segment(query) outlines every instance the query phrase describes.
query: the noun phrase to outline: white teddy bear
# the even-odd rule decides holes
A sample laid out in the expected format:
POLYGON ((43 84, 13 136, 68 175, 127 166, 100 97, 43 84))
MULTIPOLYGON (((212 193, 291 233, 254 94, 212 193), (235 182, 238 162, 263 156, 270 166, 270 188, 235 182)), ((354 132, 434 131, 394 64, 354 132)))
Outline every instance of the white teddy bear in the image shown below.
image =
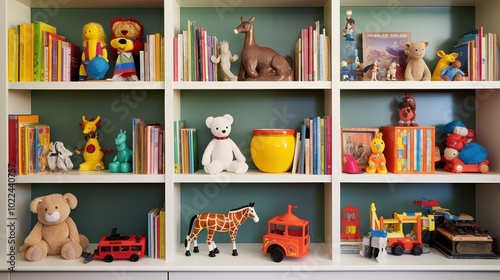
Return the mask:
POLYGON ((245 173, 248 169, 245 156, 241 152, 236 144, 228 137, 231 131, 231 126, 233 122, 233 117, 226 113, 224 116, 214 117, 211 116, 206 119, 206 124, 208 128, 210 128, 214 138, 210 141, 205 150, 202 159, 202 164, 206 173, 213 175, 218 174, 224 170, 240 174, 245 173))

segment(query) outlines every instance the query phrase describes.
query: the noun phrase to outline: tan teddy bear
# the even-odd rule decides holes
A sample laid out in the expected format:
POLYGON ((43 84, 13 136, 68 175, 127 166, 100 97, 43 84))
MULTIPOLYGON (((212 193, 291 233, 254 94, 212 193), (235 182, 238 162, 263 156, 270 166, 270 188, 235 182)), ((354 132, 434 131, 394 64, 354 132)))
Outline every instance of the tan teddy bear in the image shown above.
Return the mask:
POLYGON ((30 210, 34 213, 38 213, 38 221, 30 233, 25 239, 24 244, 19 248, 23 255, 28 261, 38 261, 43 259, 48 255, 60 255, 65 259, 75 259, 80 257, 84 248, 88 246, 89 240, 83 235, 79 233, 76 224, 69 216, 71 210, 77 206, 77 198, 70 192, 65 194, 52 194, 35 198, 30 204, 30 210))
POLYGON ((410 42, 405 43, 405 52, 408 57, 408 62, 405 71, 405 81, 431 81, 431 73, 423 58, 425 54, 426 47, 429 45, 429 41, 422 41, 420 42, 416 42, 408 43, 410 42))

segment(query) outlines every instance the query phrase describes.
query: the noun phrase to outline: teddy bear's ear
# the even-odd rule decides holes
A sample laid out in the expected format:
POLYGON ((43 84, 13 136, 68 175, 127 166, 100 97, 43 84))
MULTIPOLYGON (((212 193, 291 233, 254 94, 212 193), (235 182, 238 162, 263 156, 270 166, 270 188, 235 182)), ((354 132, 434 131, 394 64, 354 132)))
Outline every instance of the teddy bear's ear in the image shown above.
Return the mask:
POLYGON ((429 45, 429 41, 425 40, 421 42, 427 47, 429 45))
POLYGON ((138 33, 140 32, 141 28, 136 22, 131 22, 131 23, 138 33))
POLYGON ((41 196, 43 197, 38 197, 32 200, 32 202, 30 204, 30 208, 31 212, 36 213, 37 213, 37 209, 39 204, 42 202, 45 197, 46 196, 41 196))
POLYGON ((208 118, 207 116, 206 123, 205 121, 207 127, 210 128, 211 128, 211 124, 214 118, 215 117, 210 116, 208 118))
POLYGON ((63 199, 67 202, 71 209, 74 209, 77 205, 78 202, 77 197, 70 193, 67 193, 63 195, 63 199))
POLYGON ((230 125, 233 123, 233 117, 229 114, 225 114, 224 117, 225 118, 228 120, 230 125))

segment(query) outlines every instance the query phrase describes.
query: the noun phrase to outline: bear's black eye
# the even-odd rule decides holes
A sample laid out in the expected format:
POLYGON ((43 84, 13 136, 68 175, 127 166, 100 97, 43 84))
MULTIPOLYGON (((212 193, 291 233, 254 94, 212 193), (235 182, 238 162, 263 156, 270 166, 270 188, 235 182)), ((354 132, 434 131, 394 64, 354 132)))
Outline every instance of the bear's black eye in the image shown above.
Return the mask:
POLYGON ((216 127, 216 130, 218 130, 218 127, 216 127))
POLYGON ((55 209, 58 209, 58 206, 56 206, 55 209))
POLYGON ((45 208, 45 212, 46 211, 49 209, 45 208))

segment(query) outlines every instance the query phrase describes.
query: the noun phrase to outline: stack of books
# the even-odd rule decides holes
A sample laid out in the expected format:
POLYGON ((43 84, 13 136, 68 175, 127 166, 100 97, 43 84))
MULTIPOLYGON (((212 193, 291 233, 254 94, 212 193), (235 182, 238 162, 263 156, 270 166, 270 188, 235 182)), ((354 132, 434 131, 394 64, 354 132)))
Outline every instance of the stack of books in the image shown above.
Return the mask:
POLYGON ((29 175, 44 172, 48 170, 47 156, 49 152, 50 144, 50 125, 39 123, 39 116, 34 114, 22 115, 13 114, 9 116, 8 130, 9 136, 9 165, 15 166, 15 171, 17 175, 29 175))
POLYGON ((81 60, 81 54, 80 47, 66 40, 65 37, 57 33, 56 27, 41 21, 36 21, 33 23, 21 24, 16 28, 12 28, 8 30, 9 42, 8 49, 9 57, 8 61, 9 77, 9 81, 14 82, 43 81, 47 82, 64 81, 77 81, 78 77, 81 60))
POLYGON ((330 47, 329 37, 326 33, 324 28, 321 30, 319 21, 316 21, 315 24, 303 29, 299 32, 298 39, 295 46, 295 81, 326 81, 330 80, 330 55, 329 51, 330 47))
POLYGON ((164 128, 162 125, 155 123, 148 123, 144 120, 140 118, 132 118, 133 144, 133 160, 132 164, 133 168, 133 173, 138 174, 164 174, 165 170, 164 157, 164 128))
POLYGON ((199 168, 198 151, 197 136, 197 132, 196 128, 189 128, 185 127, 185 120, 175 120, 174 123, 174 158, 175 174, 192 174, 196 172, 199 168))
POLYGON ((176 36, 173 43, 174 49, 174 81, 217 81, 217 68, 211 60, 212 55, 217 56, 217 52, 218 40, 216 36, 209 35, 203 26, 198 27, 195 21, 188 20, 188 28, 184 31, 176 36))
POLYGON ((165 207, 154 207, 148 214, 148 256, 151 258, 160 258, 165 259, 165 207))
POLYGON ((328 175, 332 174, 331 158, 332 154, 331 145, 332 134, 331 129, 331 118, 330 114, 325 116, 318 116, 305 119, 300 130, 296 134, 296 144, 291 173, 319 175, 328 175))

